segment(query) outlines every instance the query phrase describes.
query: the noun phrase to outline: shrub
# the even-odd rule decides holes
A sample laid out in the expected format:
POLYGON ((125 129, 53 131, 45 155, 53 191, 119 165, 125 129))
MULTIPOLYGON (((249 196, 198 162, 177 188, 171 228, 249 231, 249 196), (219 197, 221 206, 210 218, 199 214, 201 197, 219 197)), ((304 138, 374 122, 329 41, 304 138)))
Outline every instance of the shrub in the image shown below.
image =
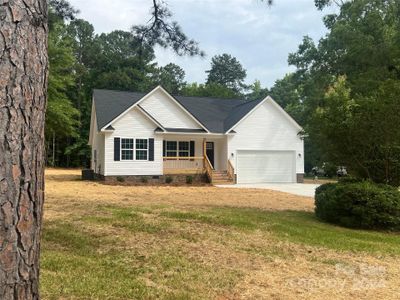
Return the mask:
POLYGON ((148 178, 146 177, 141 177, 141 182, 143 183, 147 183, 148 182, 148 178))
POLYGON ((375 184, 369 181, 355 181, 346 180, 335 184, 331 183, 325 184, 317 188, 315 195, 315 210, 316 216, 322 220, 343 226, 352 228, 379 229, 400 230, 400 193, 397 189, 387 185, 375 184))
POLYGON ((186 183, 188 184, 192 184, 193 182, 193 176, 189 176, 191 175, 187 176, 186 177, 186 183))
POLYGON ((117 176, 116 179, 118 182, 125 182, 125 178, 121 176, 117 176))
POLYGON ((337 175, 337 166, 335 164, 331 163, 325 163, 323 167, 323 169, 325 172, 325 176, 331 178, 337 175))
POLYGON ((355 177, 350 176, 347 176, 339 178, 339 183, 345 183, 343 184, 350 183, 359 183, 364 181, 363 179, 355 177))
POLYGON ((169 184, 173 182, 173 178, 171 176, 167 176, 165 180, 166 183, 169 184))

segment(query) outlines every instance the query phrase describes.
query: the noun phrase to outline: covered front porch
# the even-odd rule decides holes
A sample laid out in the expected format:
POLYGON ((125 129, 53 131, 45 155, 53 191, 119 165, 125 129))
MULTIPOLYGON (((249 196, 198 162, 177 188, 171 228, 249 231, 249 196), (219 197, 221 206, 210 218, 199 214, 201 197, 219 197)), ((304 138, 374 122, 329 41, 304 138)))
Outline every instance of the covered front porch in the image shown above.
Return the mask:
POLYGON ((233 169, 228 161, 227 139, 227 135, 195 134, 167 134, 163 133, 163 171, 164 175, 173 174, 193 174, 206 173, 211 183, 216 177, 220 177, 225 173, 227 174, 232 173, 230 177, 233 177, 233 169))

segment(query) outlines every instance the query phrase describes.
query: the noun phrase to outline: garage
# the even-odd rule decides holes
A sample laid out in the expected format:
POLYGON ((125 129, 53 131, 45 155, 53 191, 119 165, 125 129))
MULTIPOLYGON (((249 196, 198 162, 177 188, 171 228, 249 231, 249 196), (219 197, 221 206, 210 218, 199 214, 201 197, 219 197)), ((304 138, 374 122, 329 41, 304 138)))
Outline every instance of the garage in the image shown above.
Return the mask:
POLYGON ((237 150, 237 160, 236 164, 237 168, 237 183, 262 183, 266 182, 275 183, 291 183, 296 182, 295 155, 295 151, 271 151, 249 150, 237 150))

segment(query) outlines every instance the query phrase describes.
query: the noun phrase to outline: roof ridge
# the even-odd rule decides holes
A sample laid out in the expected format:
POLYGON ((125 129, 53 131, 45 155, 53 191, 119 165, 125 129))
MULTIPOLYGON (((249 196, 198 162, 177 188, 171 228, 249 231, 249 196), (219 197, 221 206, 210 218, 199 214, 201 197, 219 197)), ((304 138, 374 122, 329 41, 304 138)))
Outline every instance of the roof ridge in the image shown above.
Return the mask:
POLYGON ((107 89, 93 88, 93 91, 108 91, 112 92, 127 93, 131 93, 144 94, 148 94, 145 92, 136 91, 132 91, 126 90, 128 91, 119 90, 107 89))
POLYGON ((233 107, 233 109, 237 108, 237 107, 241 106, 254 102, 258 101, 262 101, 265 99, 257 99, 253 100, 245 101, 245 102, 233 107))
POLYGON ((200 96, 188 96, 175 94, 171 94, 171 96, 176 97, 194 98, 202 98, 207 99, 220 100, 224 101, 228 100, 235 101, 246 101, 246 99, 240 98, 220 98, 216 97, 200 96))

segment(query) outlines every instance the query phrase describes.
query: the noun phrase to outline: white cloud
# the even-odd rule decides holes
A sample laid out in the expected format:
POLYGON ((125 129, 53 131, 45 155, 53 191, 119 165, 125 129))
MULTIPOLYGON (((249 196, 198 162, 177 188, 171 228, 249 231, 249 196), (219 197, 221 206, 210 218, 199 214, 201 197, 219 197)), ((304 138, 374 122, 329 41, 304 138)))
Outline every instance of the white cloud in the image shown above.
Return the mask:
POLYGON ((94 25, 96 33, 109 32, 116 29, 129 30, 132 25, 146 22, 149 18, 150 5, 150 1, 136 0, 69 0, 70 3, 76 8, 80 10, 79 17, 88 21, 94 25))
MULTIPOLYGON (((274 5, 270 9, 260 0, 167 0, 174 15, 174 19, 180 24, 187 35, 200 43, 200 47, 205 50, 207 55, 206 59, 183 57, 178 57, 169 50, 157 49, 156 53, 159 64, 164 65, 170 62, 174 62, 185 69, 187 82, 194 81, 203 82, 206 76, 205 70, 209 69, 209 61, 214 54, 229 53, 238 58, 248 72, 247 82, 252 82, 257 78, 265 85, 270 87, 274 81, 293 69, 287 65, 287 55, 296 50, 304 35, 309 35, 316 40, 326 33, 322 21, 323 14, 316 9, 312 0, 276 0, 274 5)), ((147 0, 70 0, 73 5, 81 10, 80 16, 94 25, 97 32, 109 32, 116 29, 128 30, 134 24, 142 24, 148 20, 151 1, 147 0)))

